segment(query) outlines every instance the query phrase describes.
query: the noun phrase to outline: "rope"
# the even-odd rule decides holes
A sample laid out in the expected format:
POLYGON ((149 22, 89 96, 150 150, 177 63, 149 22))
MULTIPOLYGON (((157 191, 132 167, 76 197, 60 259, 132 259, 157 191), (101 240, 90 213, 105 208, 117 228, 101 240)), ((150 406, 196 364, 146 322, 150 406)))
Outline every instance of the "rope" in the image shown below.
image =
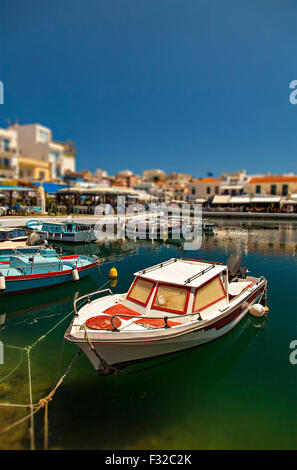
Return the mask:
MULTIPOLYGON (((17 346, 8 345, 5 347, 18 350, 22 352, 22 356, 19 362, 10 373, 5 376, 0 382, 0 383, 15 372, 23 360, 23 353, 26 351, 28 367, 29 404, 0 403, 1 407, 29 408, 30 412, 22 418, 0 430, 0 434, 7 432, 29 419, 32 422, 29 430, 30 434, 30 449, 35 450, 34 416, 44 407, 44 443, 43 441, 44 450, 48 450, 48 405, 59 387, 62 383, 70 371, 75 361, 80 356, 80 350, 75 356, 66 369, 65 373, 58 379, 61 367, 64 350, 65 339, 63 337, 63 341, 58 363, 58 369, 53 388, 51 390, 47 395, 39 400, 38 403, 33 403, 32 392, 32 381, 31 370, 30 351, 42 341, 63 322, 71 315, 74 313, 74 309, 45 333, 41 336, 31 345, 22 348, 17 346)), ((100 364, 102 364, 102 370, 106 371, 105 375, 111 371, 111 370, 118 371, 118 370, 109 365, 96 351, 86 331, 86 333, 89 345, 99 360, 100 364)), ((98 289, 100 290, 109 283, 109 280, 98 289)))
POLYGON ((94 346, 91 341, 86 328, 84 324, 83 326, 83 330, 84 329, 87 341, 90 348, 94 353, 98 359, 99 363, 99 365, 98 372, 103 376, 111 374, 112 371, 116 372, 120 372, 122 373, 124 372, 112 366, 106 362, 104 358, 102 358, 96 350, 94 346))

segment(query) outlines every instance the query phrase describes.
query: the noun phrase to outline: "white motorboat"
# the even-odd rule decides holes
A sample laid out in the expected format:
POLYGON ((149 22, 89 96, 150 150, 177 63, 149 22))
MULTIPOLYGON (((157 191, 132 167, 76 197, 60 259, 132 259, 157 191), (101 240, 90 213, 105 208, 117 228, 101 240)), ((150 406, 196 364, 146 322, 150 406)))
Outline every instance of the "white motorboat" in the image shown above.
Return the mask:
POLYGON ((231 256, 226 265, 213 262, 174 258, 162 263, 135 273, 133 282, 128 292, 123 294, 114 294, 108 289, 92 293, 81 297, 74 302, 75 315, 65 334, 65 339, 76 344, 84 353, 101 376, 110 373, 115 369, 136 362, 158 357, 198 346, 211 341, 227 333, 243 319, 253 304, 258 303, 266 292, 267 280, 263 277, 246 276, 246 269, 240 267, 241 260, 231 256))

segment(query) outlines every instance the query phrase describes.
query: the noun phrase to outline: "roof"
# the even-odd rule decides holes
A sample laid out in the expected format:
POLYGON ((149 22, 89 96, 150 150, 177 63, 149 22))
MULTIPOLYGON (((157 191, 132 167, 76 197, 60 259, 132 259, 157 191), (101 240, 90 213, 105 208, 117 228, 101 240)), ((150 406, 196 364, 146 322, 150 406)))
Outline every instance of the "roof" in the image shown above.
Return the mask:
POLYGON ((166 262, 160 264, 134 273, 135 276, 140 276, 146 279, 172 284, 176 284, 189 287, 198 287, 227 269, 226 265, 214 264, 210 262, 202 262, 191 260, 187 260, 172 258, 166 262))
POLYGON ((275 176, 259 177, 255 177, 250 179, 249 183, 272 183, 293 182, 297 182, 297 176, 287 176, 281 175, 279 176, 275 176))
POLYGON ((197 180, 194 181, 197 183, 206 183, 217 182, 221 182, 221 179, 210 177, 206 177, 208 178, 201 178, 197 180))

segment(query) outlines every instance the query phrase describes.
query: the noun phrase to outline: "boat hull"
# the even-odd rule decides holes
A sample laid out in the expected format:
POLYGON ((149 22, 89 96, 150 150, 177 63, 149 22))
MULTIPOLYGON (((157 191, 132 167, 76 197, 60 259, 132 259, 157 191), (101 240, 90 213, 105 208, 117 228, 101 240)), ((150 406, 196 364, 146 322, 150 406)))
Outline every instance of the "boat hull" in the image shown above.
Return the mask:
POLYGON ((209 325, 201 327, 198 326, 190 331, 170 336, 152 340, 128 341, 92 341, 92 346, 95 348, 96 354, 91 348, 88 342, 84 340, 76 341, 70 336, 71 324, 64 337, 69 341, 74 342, 82 351, 85 354, 96 370, 100 371, 100 360, 97 354, 109 364, 116 367, 121 367, 138 362, 156 358, 181 351, 191 349, 212 341, 224 335, 233 329, 246 315, 251 304, 257 303, 264 289, 264 284, 252 294, 248 296, 244 301, 248 301, 249 305, 246 308, 242 309, 243 301, 233 310, 224 317, 209 325))
POLYGON ((73 232, 53 233, 40 230, 35 230, 40 236, 42 240, 52 241, 52 242, 75 243, 88 243, 96 241, 97 239, 95 235, 94 230, 88 231, 73 232))

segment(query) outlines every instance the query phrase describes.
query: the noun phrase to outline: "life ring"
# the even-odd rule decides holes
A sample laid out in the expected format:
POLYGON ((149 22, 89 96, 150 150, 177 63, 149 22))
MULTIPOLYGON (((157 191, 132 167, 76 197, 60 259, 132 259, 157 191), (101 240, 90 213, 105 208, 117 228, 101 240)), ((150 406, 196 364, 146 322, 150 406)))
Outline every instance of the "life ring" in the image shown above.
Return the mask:
MULTIPOLYGON (((86 326, 91 329, 102 330, 107 330, 109 331, 114 329, 113 325, 112 325, 110 316, 104 315, 98 315, 100 316, 96 316, 89 318, 86 322, 86 326)), ((113 323, 116 328, 120 327, 122 322, 121 321, 118 317, 114 317, 116 318, 113 318, 113 323)))

